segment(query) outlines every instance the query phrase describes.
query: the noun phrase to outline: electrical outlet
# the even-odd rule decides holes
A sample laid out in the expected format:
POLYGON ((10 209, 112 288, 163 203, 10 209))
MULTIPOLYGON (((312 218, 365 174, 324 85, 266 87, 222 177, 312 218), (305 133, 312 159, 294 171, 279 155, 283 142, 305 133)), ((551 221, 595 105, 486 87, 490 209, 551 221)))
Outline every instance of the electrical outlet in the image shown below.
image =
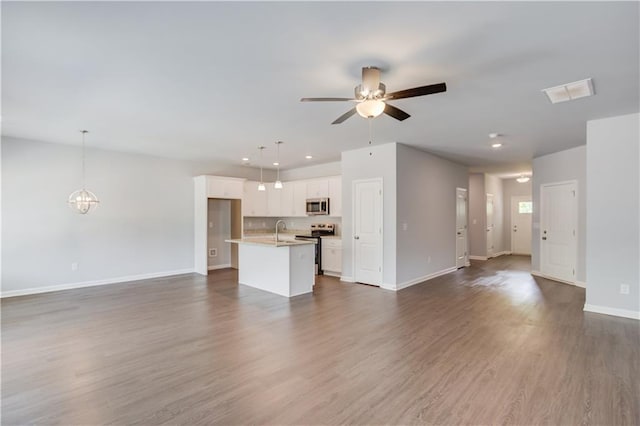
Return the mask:
POLYGON ((217 248, 210 248, 209 251, 209 257, 216 257, 217 255, 217 248))
POLYGON ((73 262, 72 264, 71 262, 71 270, 73 271, 77 271, 78 269, 78 264, 77 262, 73 262))
POLYGON ((213 228, 213 222, 209 222, 209 228, 213 228))
POLYGON ((477 223, 477 219, 473 219, 472 222, 473 225, 476 225, 477 223))
POLYGON ((402 227, 403 231, 407 231, 408 229, 408 225, 406 222, 402 224, 402 227))
POLYGON ((628 295, 630 290, 629 285, 627 284, 621 284, 620 287, 620 294, 628 295))

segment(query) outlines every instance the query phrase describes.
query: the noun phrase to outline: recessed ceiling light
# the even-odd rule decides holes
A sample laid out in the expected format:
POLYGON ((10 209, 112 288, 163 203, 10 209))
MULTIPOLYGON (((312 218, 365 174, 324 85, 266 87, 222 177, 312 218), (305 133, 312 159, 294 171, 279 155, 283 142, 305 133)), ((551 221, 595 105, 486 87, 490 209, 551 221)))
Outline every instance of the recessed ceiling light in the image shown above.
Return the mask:
POLYGON ((491 133, 490 132, 489 137, 493 139, 494 138, 498 137, 500 135, 497 133, 491 133))
POLYGON ((515 180, 520 183, 525 183, 529 181, 530 179, 530 177, 526 176, 523 174, 515 180))
POLYGON ((314 158, 310 155, 306 155, 305 158, 307 159, 311 159, 314 158))
POLYGON ((577 99, 594 95, 594 90, 592 78, 586 79, 557 86, 545 89, 542 90, 553 104, 577 99))
POLYGON ((491 147, 495 149, 500 148, 502 147, 502 143, 498 143, 500 142, 491 144, 491 147))
POLYGON ((279 162, 273 162, 274 167, 275 166, 278 166, 279 164, 279 162))
POLYGON ((249 161, 249 158, 245 157, 244 158, 243 156, 242 161, 247 162, 245 161, 249 161))

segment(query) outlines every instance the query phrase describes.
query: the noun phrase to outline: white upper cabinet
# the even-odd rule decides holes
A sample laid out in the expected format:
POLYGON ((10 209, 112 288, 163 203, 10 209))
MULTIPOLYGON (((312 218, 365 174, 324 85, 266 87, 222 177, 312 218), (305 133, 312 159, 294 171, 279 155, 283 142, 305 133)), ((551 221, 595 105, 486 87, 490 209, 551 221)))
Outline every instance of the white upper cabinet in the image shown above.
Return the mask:
POLYGON ((340 175, 335 177, 330 177, 328 180, 328 188, 329 206, 329 210, 330 216, 341 217, 342 215, 342 180, 340 175))
POLYGON ((280 198, 281 214, 282 217, 292 217, 296 216, 296 213, 294 201, 294 192, 295 182, 285 182, 282 189, 280 190, 281 192, 280 198))
POLYGON ((286 183, 293 186, 293 217, 301 217, 306 216, 307 183, 303 181, 296 181, 292 182, 286 183))
POLYGON ((233 199, 243 199, 243 187, 245 179, 213 176, 206 176, 207 186, 207 197, 210 198, 233 199))
POLYGON ((329 192, 328 179, 322 179, 310 180, 306 182, 307 188, 306 190, 307 198, 313 199, 314 198, 326 198, 329 196, 329 192))
POLYGON ((282 193, 283 189, 275 189, 272 182, 266 184, 267 204, 267 209, 266 216, 270 216, 275 217, 284 216, 282 213, 282 193))
MULTIPOLYGON (((242 209, 243 216, 269 217, 306 217, 306 200, 310 198, 330 198, 330 215, 338 217, 342 216, 342 193, 341 176, 327 178, 301 181, 293 181, 283 182, 283 189, 275 189, 272 183, 265 183, 266 191, 258 191, 258 181, 248 181, 244 182, 242 209)), ((235 198, 227 196, 218 196, 214 198, 235 198)))
POLYGON ((244 192, 242 200, 242 212, 243 216, 257 216, 262 217, 267 216, 267 191, 258 191, 258 186, 259 182, 255 181, 246 181, 244 184, 244 192))

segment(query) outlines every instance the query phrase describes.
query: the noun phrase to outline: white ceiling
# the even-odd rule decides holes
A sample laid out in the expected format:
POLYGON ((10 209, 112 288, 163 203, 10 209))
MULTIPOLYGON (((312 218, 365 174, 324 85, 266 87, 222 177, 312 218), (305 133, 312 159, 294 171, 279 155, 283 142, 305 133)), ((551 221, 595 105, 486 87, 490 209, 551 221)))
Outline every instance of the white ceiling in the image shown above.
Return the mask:
POLYGON ((351 96, 363 65, 381 66, 388 91, 446 81, 447 93, 396 101, 395 105, 413 116, 402 123, 383 115, 373 122, 374 143, 403 142, 481 169, 504 170, 506 164, 529 162, 532 157, 584 144, 586 120, 639 111, 639 3, 577 2, 555 3, 494 2, 392 3, 372 2, 340 3, 104 2, 2 2, 2 135, 78 145, 80 128, 90 129, 89 146, 176 158, 225 161, 239 165, 241 157, 250 156, 255 165, 258 144, 268 145, 265 163, 275 160, 274 140, 283 140, 281 163, 286 168, 338 159, 341 151, 367 146, 369 135, 367 120, 355 116, 340 125, 329 124, 353 105, 346 103, 299 103, 300 97, 351 96), (552 106, 540 89, 592 76, 597 94, 593 97, 552 106), (500 132, 505 148, 492 152, 487 133, 500 132), (314 160, 304 160, 304 154, 313 154, 314 160))

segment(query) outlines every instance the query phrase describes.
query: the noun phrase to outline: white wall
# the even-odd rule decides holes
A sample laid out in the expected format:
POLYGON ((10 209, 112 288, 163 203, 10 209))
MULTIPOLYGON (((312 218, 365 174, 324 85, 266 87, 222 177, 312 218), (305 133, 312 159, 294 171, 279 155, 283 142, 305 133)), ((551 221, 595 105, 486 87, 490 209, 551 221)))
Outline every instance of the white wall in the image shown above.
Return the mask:
POLYGON ((300 180, 332 176, 338 176, 342 174, 342 165, 340 161, 327 163, 286 170, 281 170, 280 175, 282 181, 300 180))
MULTIPOLYGON (((493 222, 494 226, 493 233, 493 244, 494 248, 493 253, 495 255, 508 250, 505 246, 504 241, 504 214, 505 204, 504 200, 502 179, 496 176, 488 174, 485 174, 485 193, 493 194, 494 207, 493 216, 493 222)), ((485 199, 485 221, 486 219, 486 197, 485 199)))
POLYGON ((533 161, 532 195, 533 201, 532 232, 532 254, 531 265, 533 271, 540 271, 540 188, 542 184, 576 180, 578 184, 578 234, 577 238, 578 242, 577 272, 576 276, 578 281, 585 282, 586 278, 586 269, 585 265, 586 257, 586 200, 587 196, 586 189, 586 145, 536 158, 533 161))
POLYGON ((231 238, 231 200, 208 199, 208 214, 207 241, 208 249, 217 248, 217 256, 214 257, 208 256, 208 266, 215 266, 230 265, 231 261, 231 244, 224 241, 231 238))
POLYGON ((396 286, 401 287, 416 280, 421 281, 430 275, 456 267, 456 187, 468 188, 468 175, 466 167, 399 143, 397 149, 397 219, 396 286))
POLYGON ((504 242, 504 250, 510 251, 511 249, 512 230, 511 215, 511 198, 514 196, 532 196, 532 181, 530 180, 525 183, 520 183, 515 180, 517 179, 503 179, 502 184, 503 182, 504 218, 503 217, 504 224, 503 228, 504 242))
POLYGON ((585 310, 605 311, 615 314, 634 317, 640 319, 640 268, 639 264, 640 252, 640 195, 638 191, 640 180, 639 168, 640 142, 640 114, 627 115, 591 121, 587 122, 587 135, 586 158, 588 183, 587 194, 587 282, 585 310), (628 284, 631 292, 627 295, 620 294, 620 284, 628 284))
POLYGON ((194 175, 208 174, 255 178, 258 171, 245 167, 231 168, 213 164, 173 160, 148 156, 93 149, 87 149, 87 187, 96 193, 102 203, 97 210, 86 215, 79 215, 68 207, 66 201, 70 193, 79 188, 81 149, 76 146, 46 143, 2 137, 2 295, 41 290, 46 287, 112 280, 135 276, 146 276, 193 270, 194 175), (78 271, 70 270, 72 262, 78 262, 78 271))
POLYGON ((486 257, 487 253, 486 234, 486 204, 485 181, 485 175, 481 173, 474 173, 469 175, 469 184, 468 201, 469 215, 468 224, 469 252, 470 256, 486 257))
POLYGON ((343 262, 342 277, 353 278, 353 270, 352 257, 353 251, 352 212, 353 208, 352 201, 352 186, 354 180, 373 178, 383 178, 383 231, 384 237, 383 260, 383 280, 385 285, 394 286, 396 282, 396 156, 396 143, 392 143, 343 152, 341 165, 342 177, 343 213, 342 219, 343 239, 343 262))

